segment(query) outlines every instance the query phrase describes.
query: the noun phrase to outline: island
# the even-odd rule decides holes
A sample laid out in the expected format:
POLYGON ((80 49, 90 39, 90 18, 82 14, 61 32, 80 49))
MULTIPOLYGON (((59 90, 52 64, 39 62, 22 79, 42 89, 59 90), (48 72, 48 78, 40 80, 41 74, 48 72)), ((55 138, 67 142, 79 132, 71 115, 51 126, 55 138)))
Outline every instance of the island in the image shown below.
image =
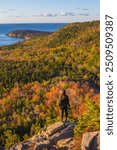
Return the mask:
POLYGON ((41 31, 31 30, 15 30, 17 31, 13 31, 6 34, 7 36, 12 37, 22 38, 26 39, 30 39, 30 38, 39 36, 48 35, 52 33, 52 32, 41 31))

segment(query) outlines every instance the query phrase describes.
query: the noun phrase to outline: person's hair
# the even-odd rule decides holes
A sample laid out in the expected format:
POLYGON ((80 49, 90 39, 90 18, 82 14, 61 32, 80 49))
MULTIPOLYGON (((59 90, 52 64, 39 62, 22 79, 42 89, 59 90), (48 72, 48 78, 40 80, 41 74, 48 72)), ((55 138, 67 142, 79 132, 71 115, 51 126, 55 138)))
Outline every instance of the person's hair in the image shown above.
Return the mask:
POLYGON ((66 90, 63 90, 63 95, 66 95, 66 90))

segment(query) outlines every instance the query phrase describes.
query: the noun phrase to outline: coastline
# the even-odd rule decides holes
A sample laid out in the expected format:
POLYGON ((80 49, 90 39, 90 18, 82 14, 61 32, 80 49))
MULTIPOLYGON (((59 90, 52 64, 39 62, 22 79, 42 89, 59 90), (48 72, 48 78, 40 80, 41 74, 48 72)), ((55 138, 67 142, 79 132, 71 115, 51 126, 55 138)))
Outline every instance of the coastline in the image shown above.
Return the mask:
MULTIPOLYGON (((23 40, 22 38, 17 36, 18 37, 14 36, 8 36, 7 34, 11 32, 13 32, 19 30, 24 30, 24 31, 28 30, 35 31, 47 32, 51 33, 49 32, 54 32, 67 25, 67 23, 24 23, 20 24, 14 23, 15 24, 10 23, 12 24, 0 24, 0 47, 3 46, 11 45, 21 41, 25 40, 23 36, 23 40)), ((32 37, 34 37, 33 35, 32 37)), ((27 37, 26 38, 27 40, 27 37)))

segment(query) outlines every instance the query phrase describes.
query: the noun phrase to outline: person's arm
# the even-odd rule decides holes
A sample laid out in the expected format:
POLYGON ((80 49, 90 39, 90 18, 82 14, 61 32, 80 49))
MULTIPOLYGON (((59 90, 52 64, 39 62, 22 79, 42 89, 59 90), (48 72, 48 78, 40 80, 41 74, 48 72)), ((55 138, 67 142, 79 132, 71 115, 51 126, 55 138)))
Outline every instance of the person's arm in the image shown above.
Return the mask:
POLYGON ((59 105, 61 108, 61 102, 63 98, 63 95, 62 94, 59 101, 59 105))
POLYGON ((68 95, 67 97, 67 102, 68 106, 70 106, 69 99, 68 95))
POLYGON ((61 107, 61 99, 59 102, 59 107, 61 107))

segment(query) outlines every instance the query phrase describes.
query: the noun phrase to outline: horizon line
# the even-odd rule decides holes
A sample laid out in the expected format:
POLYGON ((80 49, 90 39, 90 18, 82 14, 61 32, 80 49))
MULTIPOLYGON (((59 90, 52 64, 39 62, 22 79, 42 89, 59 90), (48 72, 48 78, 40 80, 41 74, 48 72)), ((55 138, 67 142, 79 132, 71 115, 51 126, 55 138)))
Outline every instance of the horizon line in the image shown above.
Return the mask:
POLYGON ((52 24, 50 23, 55 24, 59 24, 59 23, 63 24, 67 24, 79 22, 79 23, 82 22, 80 23, 85 22, 89 22, 96 21, 100 21, 100 19, 96 20, 90 20, 86 21, 88 20, 84 21, 80 21, 66 22, 15 22, 11 23, 13 22, 0 23, 1 24, 40 24, 38 23, 43 24, 52 24))

